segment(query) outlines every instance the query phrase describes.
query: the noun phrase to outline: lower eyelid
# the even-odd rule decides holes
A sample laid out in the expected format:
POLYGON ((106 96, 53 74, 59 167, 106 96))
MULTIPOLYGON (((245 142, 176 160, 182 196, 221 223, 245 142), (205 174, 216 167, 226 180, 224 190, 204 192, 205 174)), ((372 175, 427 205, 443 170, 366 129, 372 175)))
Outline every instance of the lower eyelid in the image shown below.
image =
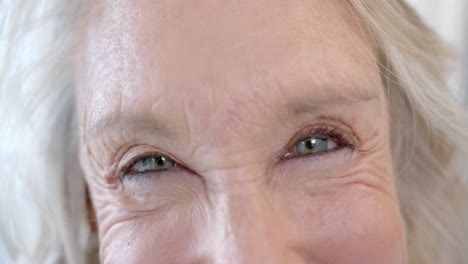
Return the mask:
POLYGON ((132 173, 123 173, 121 177, 123 183, 126 180, 132 180, 135 178, 145 178, 167 176, 167 174, 174 173, 180 173, 185 169, 181 166, 177 164, 179 163, 175 163, 174 167, 170 168, 171 169, 156 170, 144 172, 138 173, 140 172, 132 173))
POLYGON ((341 168, 348 167, 351 161, 354 160, 354 151, 348 148, 342 148, 326 152, 314 156, 308 155, 310 156, 297 157, 297 162, 305 162, 311 166, 311 168, 319 167, 327 171, 341 168))
POLYGON ((122 182, 136 180, 136 178, 143 179, 143 178, 156 177, 160 177, 162 173, 167 173, 167 170, 164 170, 160 171, 151 171, 140 173, 128 173, 123 175, 122 178, 122 182))
POLYGON ((277 175, 282 175, 293 178, 288 179, 291 181, 297 180, 296 177, 303 179, 313 180, 317 177, 334 177, 333 175, 339 174, 352 168, 355 163, 359 160, 355 152, 350 149, 344 148, 314 156, 315 155, 302 156, 280 161, 275 165, 275 171, 279 171, 277 175))

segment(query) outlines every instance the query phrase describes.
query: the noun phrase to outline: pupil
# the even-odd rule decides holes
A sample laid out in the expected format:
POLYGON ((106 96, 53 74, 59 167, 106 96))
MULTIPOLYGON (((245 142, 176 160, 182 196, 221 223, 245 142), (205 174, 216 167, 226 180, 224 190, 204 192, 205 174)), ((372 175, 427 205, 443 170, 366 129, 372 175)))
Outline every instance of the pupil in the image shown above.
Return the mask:
POLYGON ((306 141, 305 144, 306 148, 309 149, 314 149, 316 145, 316 143, 315 139, 310 139, 306 141))
POLYGON ((164 166, 165 164, 165 158, 163 157, 157 157, 156 160, 156 164, 159 166, 164 166))

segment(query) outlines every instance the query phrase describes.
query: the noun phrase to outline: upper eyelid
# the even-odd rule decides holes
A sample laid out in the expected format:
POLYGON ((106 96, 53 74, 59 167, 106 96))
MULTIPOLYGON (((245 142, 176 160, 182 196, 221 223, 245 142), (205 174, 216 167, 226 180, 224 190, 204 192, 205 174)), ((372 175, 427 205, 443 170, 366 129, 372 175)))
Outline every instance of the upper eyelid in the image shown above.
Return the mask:
POLYGON ((173 161, 174 165, 178 165, 178 162, 176 161, 172 158, 166 155, 160 154, 155 153, 155 154, 148 155, 144 155, 137 158, 136 161, 132 162, 128 167, 132 167, 145 160, 151 158, 159 157, 163 157, 172 161, 173 161))
MULTIPOLYGON (((338 124, 342 125, 348 129, 349 130, 349 134, 355 139, 355 143, 356 145, 360 145, 362 141, 361 137, 356 133, 354 128, 348 123, 346 122, 342 119, 338 117, 330 116, 321 116, 320 119, 325 120, 327 120, 338 123, 338 124)), ((340 130, 342 130, 341 128, 340 130)))
POLYGON ((333 125, 325 123, 318 123, 305 128, 296 133, 293 137, 284 148, 288 151, 294 146, 298 143, 304 140, 313 136, 321 136, 328 137, 325 135, 318 133, 321 130, 327 130, 332 131, 338 133, 343 136, 348 140, 349 140, 352 145, 358 147, 360 143, 358 139, 353 132, 347 132, 333 125))

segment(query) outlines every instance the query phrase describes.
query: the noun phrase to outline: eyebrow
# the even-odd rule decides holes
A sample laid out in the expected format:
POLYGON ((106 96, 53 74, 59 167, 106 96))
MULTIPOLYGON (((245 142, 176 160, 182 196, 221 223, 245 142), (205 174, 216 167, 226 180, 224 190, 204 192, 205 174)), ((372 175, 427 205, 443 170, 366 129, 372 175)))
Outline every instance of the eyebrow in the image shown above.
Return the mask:
POLYGON ((112 114, 108 114, 99 119, 93 121, 86 132, 87 136, 93 137, 96 136, 101 135, 107 131, 116 130, 123 131, 130 127, 132 128, 136 128, 139 130, 149 130, 153 133, 165 137, 169 138, 173 135, 171 130, 159 119, 139 114, 126 114, 122 116, 117 117, 112 114))
MULTIPOLYGON (((128 128, 135 128, 139 130, 149 130, 154 134, 163 137, 169 138, 173 137, 174 133, 171 129, 164 124, 163 120, 154 117, 150 117, 139 114, 125 114, 122 116, 116 116, 111 113, 97 120, 93 121, 86 132, 88 136, 92 137, 101 135, 107 131, 114 130, 118 130, 122 131, 128 128)), ((349 105, 377 100, 379 96, 377 92, 366 90, 356 90, 352 93, 341 94, 336 94, 331 97, 325 98, 309 98, 299 97, 288 99, 286 104, 287 116, 296 116, 305 114, 318 112, 331 105, 349 105)))
POLYGON ((342 93, 334 95, 333 97, 320 99, 312 98, 304 98, 302 97, 294 98, 286 103, 286 107, 289 115, 299 115, 308 113, 315 112, 322 110, 325 106, 327 107, 331 105, 350 105, 354 104, 361 103, 378 100, 379 96, 377 92, 366 90, 357 90, 349 94, 344 94, 342 93))

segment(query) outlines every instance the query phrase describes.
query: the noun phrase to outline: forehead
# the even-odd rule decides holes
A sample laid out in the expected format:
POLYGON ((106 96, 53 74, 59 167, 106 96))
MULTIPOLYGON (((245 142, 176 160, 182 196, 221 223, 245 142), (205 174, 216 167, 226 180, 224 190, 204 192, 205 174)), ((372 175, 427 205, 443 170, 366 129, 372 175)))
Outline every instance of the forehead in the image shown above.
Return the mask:
POLYGON ((359 51, 369 53, 363 32, 345 1, 331 0, 299 0, 283 1, 279 0, 253 1, 243 0, 211 1, 135 1, 125 0, 107 1, 103 0, 96 4, 89 18, 88 51, 103 61, 122 59, 111 56, 117 52, 122 55, 132 55, 134 60, 145 63, 157 62, 163 70, 172 71, 171 67, 181 68, 179 63, 198 64, 197 69, 208 71, 218 69, 219 64, 236 67, 241 62, 245 63, 266 64, 270 67, 278 64, 283 65, 287 59, 296 64, 303 60, 313 64, 321 61, 319 55, 328 59, 343 57, 360 57, 359 51))
POLYGON ((365 34, 345 2, 336 0, 296 0, 286 1, 278 0, 258 1, 238 0, 216 1, 212 0, 194 1, 140 1, 122 0, 108 1, 104 0, 95 5, 88 20, 81 52, 79 93, 89 107, 97 108, 88 118, 91 123, 103 116, 120 109, 139 111, 154 111, 155 107, 164 109, 164 101, 174 103, 182 94, 191 99, 205 99, 222 94, 223 98, 270 97, 275 95, 267 88, 279 83, 296 89, 286 89, 281 93, 291 93, 291 97, 299 97, 313 89, 318 97, 324 97, 332 93, 342 93, 353 87, 369 88, 377 87, 378 74, 365 34))

